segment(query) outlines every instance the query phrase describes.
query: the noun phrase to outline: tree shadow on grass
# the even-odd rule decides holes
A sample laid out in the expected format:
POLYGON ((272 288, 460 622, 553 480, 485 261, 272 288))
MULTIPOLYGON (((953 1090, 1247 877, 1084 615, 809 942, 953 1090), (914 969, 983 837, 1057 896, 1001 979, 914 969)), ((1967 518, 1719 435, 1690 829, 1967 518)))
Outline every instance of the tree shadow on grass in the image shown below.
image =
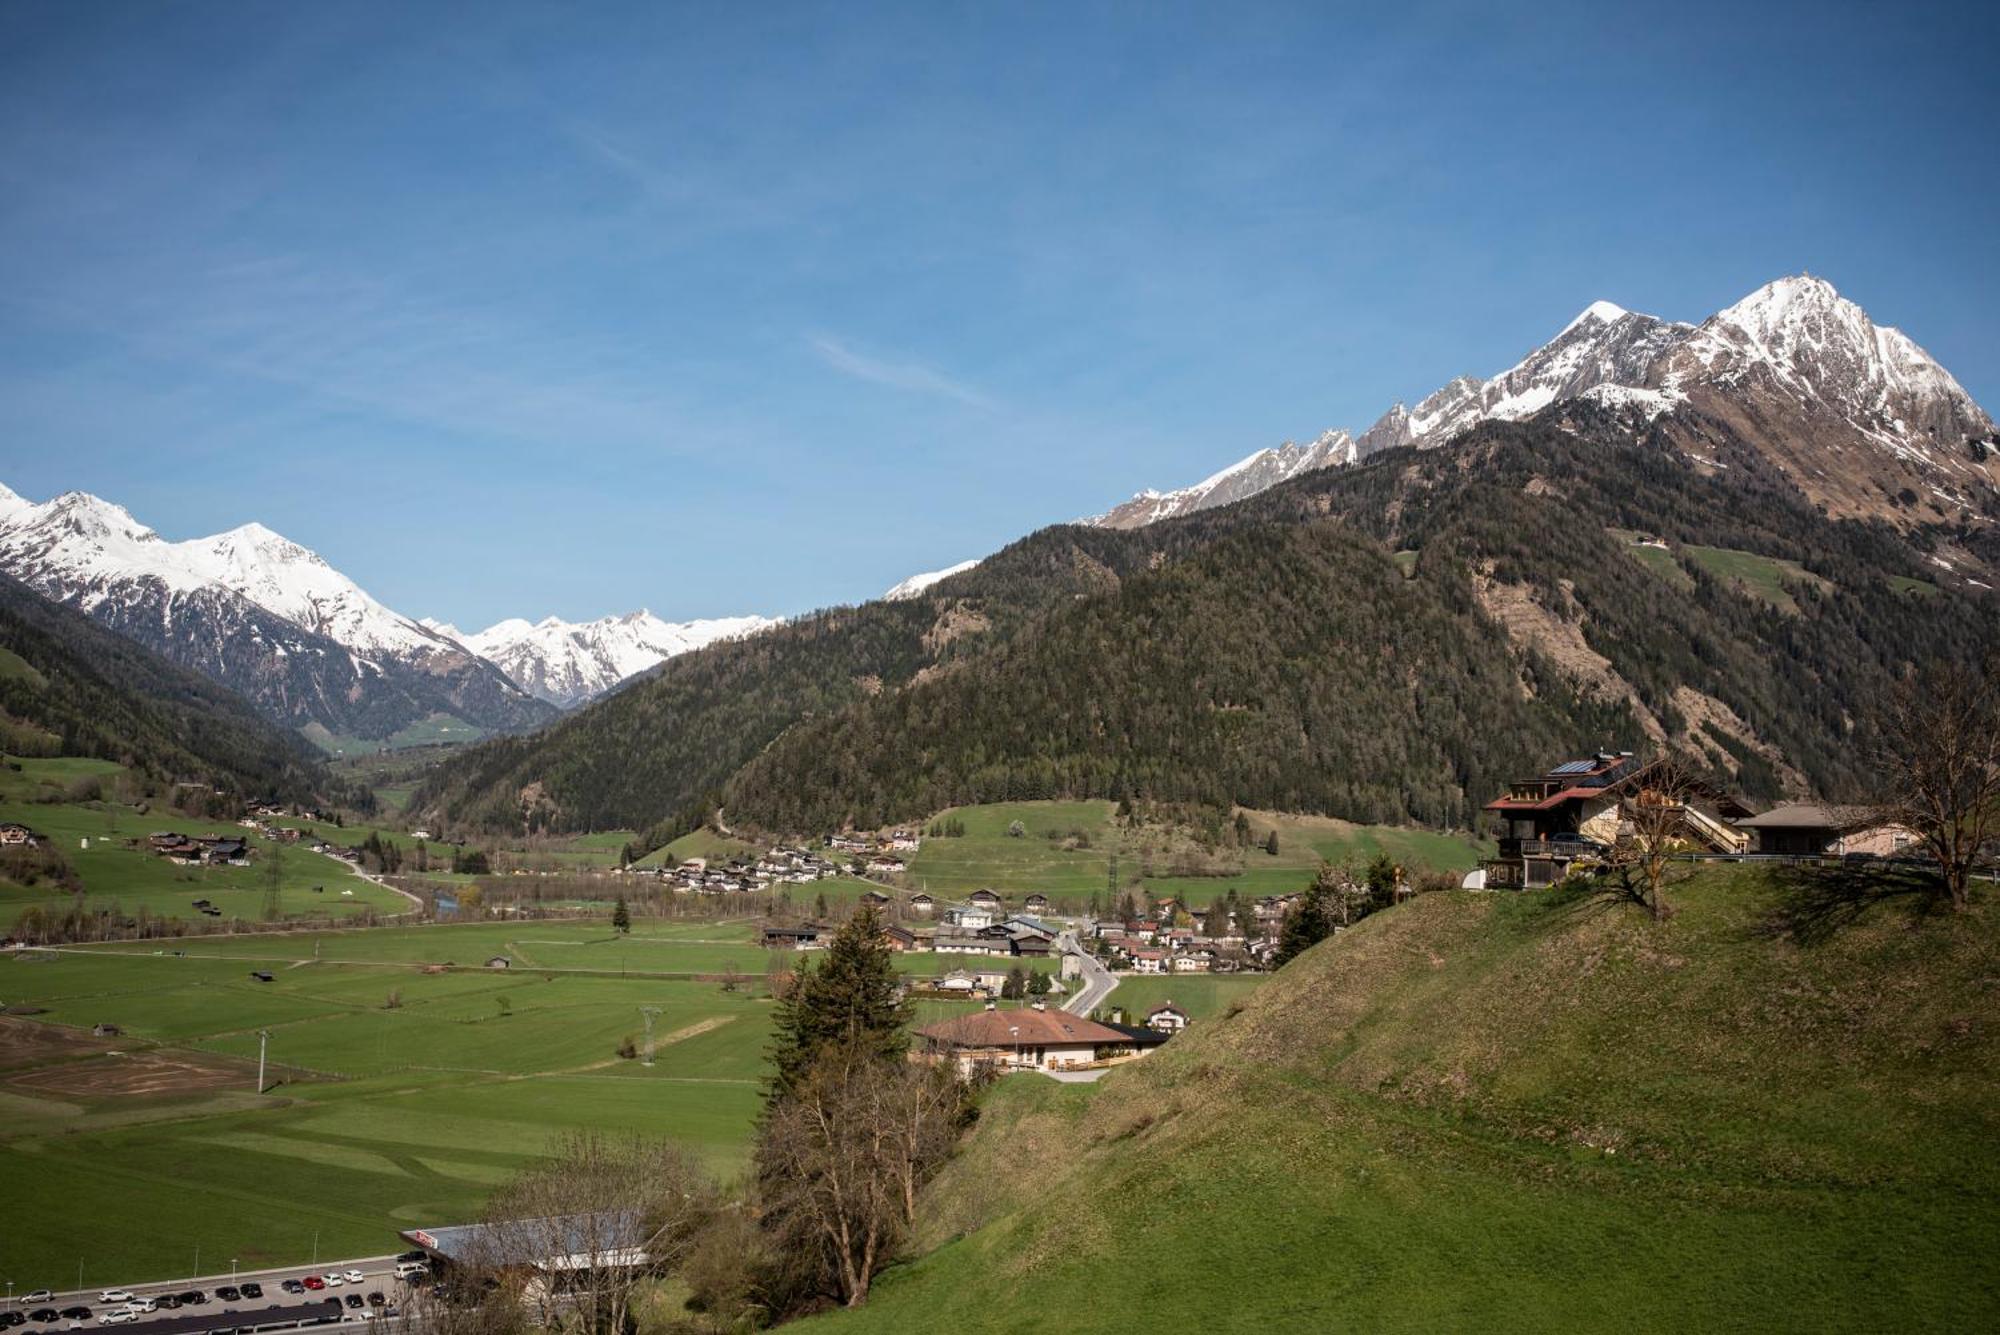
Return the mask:
POLYGON ((1802 946, 1818 945, 1860 921, 1880 906, 1895 904, 1907 911, 1912 927, 1932 917, 1949 915, 1951 905, 1937 874, 1914 868, 1863 863, 1837 863, 1787 867, 1772 878, 1780 891, 1780 902, 1755 931, 1761 937, 1786 939, 1802 946))

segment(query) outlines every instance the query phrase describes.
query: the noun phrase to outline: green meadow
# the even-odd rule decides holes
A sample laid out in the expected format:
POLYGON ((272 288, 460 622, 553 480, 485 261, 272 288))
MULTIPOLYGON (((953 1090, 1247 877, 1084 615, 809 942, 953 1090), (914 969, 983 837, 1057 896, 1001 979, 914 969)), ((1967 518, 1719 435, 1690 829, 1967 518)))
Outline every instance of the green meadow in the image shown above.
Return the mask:
MULTIPOLYGON (((410 907, 402 897, 355 874, 347 865, 298 845, 277 844, 231 822, 193 819, 168 810, 141 811, 111 800, 55 803, 31 800, 82 778, 114 781, 122 770, 106 762, 67 759, 18 761, 21 771, 0 768, 0 820, 21 823, 49 837, 81 877, 85 905, 115 904, 129 914, 144 908, 157 915, 195 919, 192 901, 205 898, 221 908, 225 919, 262 920, 276 863, 279 918, 349 917, 369 907, 380 913, 399 913, 410 907), (253 849, 250 867, 185 867, 153 855, 144 845, 148 834, 163 830, 247 838, 253 849)), ((48 882, 28 887, 0 881, 0 923, 11 924, 21 909, 33 903, 58 910, 73 903, 74 894, 48 882)))
MULTIPOLYGON (((727 1176, 740 1168, 757 1105, 769 1013, 754 946, 730 947, 750 976, 732 993, 715 982, 486 969, 426 974, 420 960, 506 948, 511 938, 478 926, 145 944, 0 959, 0 999, 44 1013, 0 1030, 0 1170, 11 1184, 9 1213, 36 1226, 4 1230, 0 1268, 23 1288, 74 1283, 80 1242, 87 1241, 85 1283, 165 1278, 192 1272, 192 1251, 260 1266, 321 1258, 393 1250, 397 1229, 469 1218, 488 1189, 537 1155, 556 1131, 579 1125, 673 1137, 727 1176), (654 1009, 655 1065, 619 1057, 620 1044, 643 1035, 642 1007, 654 1009), (254 1083, 260 1031, 267 1033, 273 1087, 260 1097, 254 1083), (21 1031, 58 1035, 72 1046, 44 1050, 18 1041, 21 1031), (91 1045, 89 1025, 119 1025, 120 1037, 91 1045)), ((709 959, 711 946, 686 926, 632 938, 630 951, 679 949, 676 964, 709 959)), ((551 948, 597 964, 589 929, 569 923, 551 948)))

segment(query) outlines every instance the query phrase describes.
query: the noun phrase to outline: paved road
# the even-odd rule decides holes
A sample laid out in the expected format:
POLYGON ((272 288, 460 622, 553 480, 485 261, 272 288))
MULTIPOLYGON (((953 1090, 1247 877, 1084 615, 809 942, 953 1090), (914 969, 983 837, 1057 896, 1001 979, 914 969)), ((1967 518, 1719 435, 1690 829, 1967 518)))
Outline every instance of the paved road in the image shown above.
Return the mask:
MULTIPOLYGON (((24 1313, 45 1308, 89 1307, 95 1318, 82 1328, 122 1330, 140 1335, 205 1335, 209 1332, 291 1328, 300 1324, 329 1323, 359 1312, 344 1305, 346 1294, 380 1292, 394 1305, 408 1292, 393 1276, 394 1256, 381 1256, 302 1266, 207 1276, 152 1284, 112 1286, 57 1293, 51 1300, 27 1303, 17 1294, 14 1308, 24 1313), (104 1326, 102 1315, 117 1305, 98 1302, 100 1292, 109 1287, 123 1287, 143 1299, 200 1290, 207 1296, 207 1303, 144 1314, 134 1323, 104 1326), (296 1295, 281 1291, 283 1280, 359 1269, 364 1275, 363 1283, 296 1295), (254 1281, 264 1286, 265 1297, 226 1304, 215 1298, 217 1287, 254 1281)), ((11 1328, 30 1334, 69 1329, 70 1322, 60 1320, 11 1328)))
POLYGON ((1078 957, 1082 970, 1082 986, 1063 1002, 1061 1009, 1075 1015, 1087 1015, 1103 1003, 1117 986, 1119 980, 1095 958, 1083 950, 1072 931, 1065 931, 1058 937, 1058 946, 1063 954, 1078 957))

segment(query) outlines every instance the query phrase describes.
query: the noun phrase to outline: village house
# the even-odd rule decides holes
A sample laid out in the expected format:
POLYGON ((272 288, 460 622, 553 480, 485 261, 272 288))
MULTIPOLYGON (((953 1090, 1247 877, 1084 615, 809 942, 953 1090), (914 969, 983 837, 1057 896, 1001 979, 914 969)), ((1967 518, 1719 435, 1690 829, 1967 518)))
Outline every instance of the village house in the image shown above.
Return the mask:
POLYGON ((1030 893, 1023 902, 1024 911, 1031 914, 1045 912, 1049 909, 1050 901, 1044 893, 1030 893))
POLYGON ((882 928, 881 937, 887 948, 894 952, 907 952, 917 949, 919 939, 916 933, 897 924, 887 924, 882 928))
POLYGON ((982 1068, 1002 1072, 1075 1070, 1130 1059, 1145 1051, 1128 1034, 1080 1016, 1073 1016, 1040 1003, 1017 1010, 988 1009, 919 1028, 919 1057, 935 1062, 953 1061, 967 1076, 982 1068))
POLYGON ((1213 963, 1213 953, 1205 950, 1196 950, 1173 955, 1171 959, 1171 971, 1175 973, 1205 973, 1211 970, 1213 963))
POLYGON ((0 846, 25 846, 36 845, 45 842, 44 837, 25 825, 12 822, 0 823, 0 846))
POLYGON ((992 908, 959 906, 947 909, 944 916, 945 923, 966 932, 976 931, 993 925, 997 918, 997 914, 992 908))
MULTIPOLYGON (((1617 843, 1627 801, 1646 795, 1646 777, 1654 767, 1628 752, 1605 752, 1559 764, 1541 776, 1511 783, 1507 794, 1485 805, 1502 822, 1496 857, 1484 863, 1488 888, 1542 888, 1562 880, 1576 863, 1600 858, 1617 843)), ((1689 844, 1717 852, 1742 852, 1750 837, 1728 824, 1729 817, 1748 813, 1732 800, 1705 795, 1681 805, 1681 821, 1689 844)))
POLYGON ((1145 1022, 1146 1027, 1168 1033, 1178 1033, 1185 1029, 1190 1021, 1187 1013, 1168 1000, 1148 1012, 1145 1022))
POLYGON ((993 938, 961 931, 941 930, 933 937, 931 947, 936 954, 1005 955, 1010 953, 1010 943, 1004 938, 993 938))
POLYGON ((816 924, 802 924, 787 926, 766 926, 762 933, 762 944, 768 949, 791 949, 800 951, 824 948, 829 928, 816 924))
POLYGON ((1143 974, 1158 974, 1166 971, 1169 957, 1167 951, 1155 949, 1141 949, 1130 952, 1135 972, 1143 974))
POLYGON ((891 897, 877 890, 871 889, 862 892, 859 902, 879 908, 887 906, 891 901, 891 897))
POLYGON ((984 990, 973 975, 962 970, 955 970, 935 980, 933 984, 934 990, 947 993, 969 996, 976 994, 984 995, 984 990))
POLYGON ((1868 807, 1785 802, 1762 814, 1735 821, 1737 828, 1750 833, 1756 853, 1766 855, 1895 857, 1913 850, 1918 841, 1908 828, 1884 821, 1868 807))
POLYGON ((929 915, 935 911, 936 902, 933 896, 924 892, 918 892, 908 897, 907 904, 908 909, 913 913, 929 915))
POLYGON ((892 851, 905 852, 914 852, 919 850, 921 842, 920 836, 915 831, 899 829, 892 832, 888 839, 887 844, 892 851))
POLYGON ((989 889, 979 889, 969 894, 967 903, 976 909, 983 909, 995 914, 1001 909, 1003 901, 1000 895, 989 889))

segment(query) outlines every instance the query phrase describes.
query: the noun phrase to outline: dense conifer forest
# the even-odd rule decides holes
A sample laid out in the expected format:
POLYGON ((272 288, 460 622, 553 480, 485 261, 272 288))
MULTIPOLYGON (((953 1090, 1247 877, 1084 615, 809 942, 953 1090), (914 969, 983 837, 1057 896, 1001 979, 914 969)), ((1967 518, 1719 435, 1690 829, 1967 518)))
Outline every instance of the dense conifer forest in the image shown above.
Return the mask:
POLYGON ((1320 471, 1238 504, 1123 533, 1066 525, 1040 531, 913 601, 830 610, 760 636, 671 660, 650 678, 539 735, 484 744, 444 767, 417 799, 450 820, 481 827, 651 828, 659 838, 719 804, 732 820, 794 832, 917 817, 953 803, 1064 796, 1139 797, 1319 812, 1360 820, 1468 826, 1499 783, 1561 751, 1682 739, 1752 796, 1775 796, 1786 783, 1829 796, 1859 796, 1868 786, 1871 704, 1895 676, 1927 658, 1975 660, 2000 643, 1990 593, 1931 584, 1930 532, 1826 518, 1753 451, 1716 439, 1717 467, 1704 469, 1588 405, 1570 405, 1531 424, 1488 423, 1445 450, 1385 452, 1356 467, 1320 471), (1495 595, 1572 634, 1614 682, 1499 624, 1495 595), (1700 548, 1790 571, 1773 600, 1695 559, 1700 548), (1635 557, 1632 533, 1663 542, 1662 565, 1635 557))

